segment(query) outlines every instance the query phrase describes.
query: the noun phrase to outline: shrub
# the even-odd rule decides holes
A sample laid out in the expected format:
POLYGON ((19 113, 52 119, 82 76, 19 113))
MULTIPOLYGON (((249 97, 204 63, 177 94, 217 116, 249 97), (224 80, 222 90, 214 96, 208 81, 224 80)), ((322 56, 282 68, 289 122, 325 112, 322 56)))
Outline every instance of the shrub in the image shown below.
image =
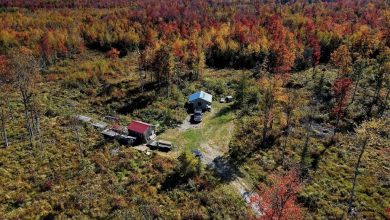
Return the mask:
POLYGON ((212 93, 218 96, 223 95, 226 93, 226 83, 224 79, 205 79, 203 83, 203 85, 206 89, 207 92, 212 93))

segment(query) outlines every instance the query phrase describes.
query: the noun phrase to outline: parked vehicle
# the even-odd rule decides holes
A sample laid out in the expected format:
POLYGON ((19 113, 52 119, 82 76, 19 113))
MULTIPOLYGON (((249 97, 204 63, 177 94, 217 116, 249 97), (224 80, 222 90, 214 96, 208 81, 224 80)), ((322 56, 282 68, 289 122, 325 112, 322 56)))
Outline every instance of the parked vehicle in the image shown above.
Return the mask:
POLYGON ((233 101, 233 97, 229 95, 229 96, 224 97, 220 98, 220 103, 228 103, 233 101))
POLYGON ((225 101, 228 102, 228 103, 233 101, 233 97, 231 96, 226 96, 225 101))
POLYGON ((193 121, 198 123, 202 121, 202 113, 200 112, 195 112, 193 116, 193 121))
POLYGON ((195 149, 191 151, 194 156, 198 158, 203 158, 203 156, 201 152, 197 149, 195 149))

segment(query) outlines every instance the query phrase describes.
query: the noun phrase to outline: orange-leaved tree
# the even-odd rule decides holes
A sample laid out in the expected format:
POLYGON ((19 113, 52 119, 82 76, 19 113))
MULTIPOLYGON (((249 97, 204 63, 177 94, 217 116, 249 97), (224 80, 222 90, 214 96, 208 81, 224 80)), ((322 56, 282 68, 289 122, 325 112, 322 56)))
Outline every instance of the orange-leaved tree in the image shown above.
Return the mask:
POLYGON ((292 34, 283 24, 283 19, 277 14, 275 14, 268 19, 267 31, 268 30, 270 35, 270 39, 273 39, 273 42, 270 48, 270 53, 269 57, 272 73, 285 73, 291 70, 292 65, 293 66, 295 58, 295 46, 293 40, 292 34))
POLYGON ((9 145, 6 127, 6 119, 4 109, 3 105, 4 106, 8 101, 8 94, 7 90, 9 89, 9 82, 10 82, 12 78, 9 70, 8 69, 8 61, 5 55, 0 55, 0 91, 2 94, 0 97, 0 118, 1 122, 0 124, 2 137, 4 141, 4 146, 6 149, 9 145))
POLYGON ((351 71, 352 60, 351 55, 347 46, 346 45, 342 45, 334 51, 331 56, 331 59, 332 63, 340 69, 340 74, 342 75, 349 74, 351 71))
POLYGON ((281 75, 276 75, 274 76, 268 76, 262 77, 259 81, 259 86, 260 92, 262 96, 263 101, 261 103, 260 107, 264 116, 263 119, 262 142, 262 146, 264 146, 268 139, 268 135, 269 131, 272 127, 276 115, 280 115, 281 109, 281 103, 285 102, 287 98, 285 91, 283 87, 283 80, 281 75))

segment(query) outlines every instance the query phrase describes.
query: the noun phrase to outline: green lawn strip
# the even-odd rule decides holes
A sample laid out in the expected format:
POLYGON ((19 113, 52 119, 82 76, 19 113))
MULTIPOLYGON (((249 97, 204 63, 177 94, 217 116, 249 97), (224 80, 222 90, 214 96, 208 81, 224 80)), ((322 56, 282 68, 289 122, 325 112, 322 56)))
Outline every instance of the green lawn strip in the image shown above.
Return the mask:
POLYGON ((202 123, 199 128, 191 128, 185 131, 181 132, 177 129, 170 129, 160 135, 161 139, 165 139, 173 142, 177 146, 179 151, 184 150, 189 150, 198 149, 202 143, 211 143, 219 147, 222 145, 227 146, 230 139, 229 133, 230 133, 234 117, 234 113, 225 109, 230 109, 230 104, 213 103, 213 112, 209 112, 205 113, 202 123))

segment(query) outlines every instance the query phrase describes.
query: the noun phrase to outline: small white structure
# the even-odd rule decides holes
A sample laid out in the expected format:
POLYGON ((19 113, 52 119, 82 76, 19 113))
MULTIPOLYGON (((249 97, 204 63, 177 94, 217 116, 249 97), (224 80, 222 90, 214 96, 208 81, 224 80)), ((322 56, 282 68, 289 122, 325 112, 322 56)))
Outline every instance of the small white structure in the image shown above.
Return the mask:
POLYGON ((201 109, 202 111, 209 110, 211 109, 212 97, 212 95, 207 93, 203 91, 199 91, 189 96, 188 101, 191 105, 192 104, 194 110, 197 109, 201 109))
POLYGON ((75 117, 77 118, 77 120, 87 123, 91 122, 92 120, 93 119, 87 116, 79 115, 75 117))
POLYGON ((103 134, 105 138, 109 139, 113 139, 120 135, 120 134, 110 129, 106 129, 102 131, 101 134, 103 134))
POLYGON ((92 126, 98 129, 103 129, 101 130, 105 129, 108 125, 107 123, 99 121, 98 121, 94 123, 92 123, 92 126))

